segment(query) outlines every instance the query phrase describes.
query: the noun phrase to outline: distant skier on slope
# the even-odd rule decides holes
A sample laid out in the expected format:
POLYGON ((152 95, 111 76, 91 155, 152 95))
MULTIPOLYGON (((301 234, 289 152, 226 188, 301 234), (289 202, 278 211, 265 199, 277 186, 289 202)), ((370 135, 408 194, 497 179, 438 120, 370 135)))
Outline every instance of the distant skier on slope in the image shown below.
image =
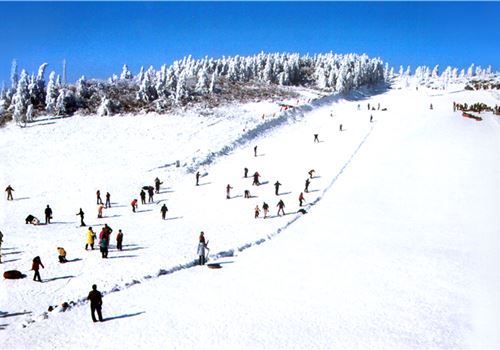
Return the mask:
POLYGON ((154 188, 151 186, 149 186, 148 189, 148 203, 154 203, 154 198, 153 200, 154 194, 154 188))
POLYGON ((79 212, 75 215, 80 216, 81 223, 80 226, 82 227, 86 226, 84 222, 84 213, 81 207, 79 211, 79 212))
POLYGON ((204 265, 206 261, 206 252, 204 251, 208 250, 207 244, 208 246, 208 241, 205 240, 204 233, 202 230, 199 237, 199 242, 197 251, 199 258, 199 265, 204 265))
POLYGON ((105 198, 106 196, 105 208, 109 208, 107 207, 111 208, 110 195, 109 191, 108 193, 107 191, 105 198))
POLYGON ((42 282, 39 271, 40 265, 43 269, 44 267, 44 266, 39 256, 37 256, 33 259, 32 266, 32 270, 34 271, 34 275, 33 280, 35 281, 42 282))
POLYGON ((141 202, 143 205, 146 204, 146 194, 144 190, 142 189, 140 193, 141 202))
POLYGON ((305 187, 304 192, 308 193, 309 189, 308 188, 310 184, 310 180, 308 177, 305 182, 305 187))
POLYGON ((97 210, 98 210, 98 214, 97 216, 98 218, 102 218, 103 216, 103 212, 104 206, 101 202, 101 204, 99 204, 97 210))
POLYGON ((286 215, 284 211, 285 204, 284 204, 283 200, 280 200, 277 205, 278 209, 277 215, 280 216, 280 212, 284 213, 282 214, 285 215, 286 215))
POLYGON ((6 193, 7 191, 7 200, 13 200, 12 192, 15 190, 10 186, 12 185, 8 185, 8 186, 5 190, 6 193))
POLYGON ((96 193, 97 200, 97 204, 103 204, 100 193, 100 190, 97 190, 96 193))
POLYGON ((156 177, 154 183, 155 181, 155 193, 158 194, 160 189, 160 186, 163 182, 160 181, 158 177, 156 177))
POLYGON ((199 186, 200 173, 199 170, 196 174, 196 186, 199 186))
POLYGON ((226 187, 226 198, 229 199, 230 199, 230 190, 234 187, 229 186, 231 185, 229 183, 226 187))
POLYGON ((256 171, 253 175, 253 181, 252 185, 256 185, 258 186, 260 185, 260 181, 259 180, 260 174, 256 171))
POLYGON ((262 209, 263 207, 264 214, 264 218, 267 218, 267 216, 269 209, 269 205, 265 202, 263 202, 262 209))
POLYGON ((58 258, 60 263, 66 263, 67 261, 66 256, 66 252, 64 248, 62 247, 57 247, 58 252, 59 254, 58 258))
POLYGON ((299 206, 303 206, 302 205, 305 200, 303 193, 304 192, 301 192, 298 199, 299 199, 299 206))
POLYGON ((50 208, 48 204, 45 210, 45 222, 46 224, 50 224, 50 220, 52 219, 52 213, 53 213, 51 208, 50 208))
POLYGON ((87 250, 90 245, 92 251, 93 249, 94 251, 94 244, 96 237, 96 235, 91 226, 87 231, 86 236, 87 240, 86 241, 85 250, 87 250))
POLYGON ((103 321, 102 312, 102 296, 101 292, 97 290, 96 284, 92 285, 92 289, 89 293, 88 297, 87 298, 90 302, 91 314, 93 322, 97 322, 97 320, 95 316, 96 311, 97 312, 98 320, 102 322, 103 321))
POLYGON ((161 211, 162 219, 165 220, 167 211, 168 211, 168 209, 166 205, 167 204, 163 204, 163 205, 160 210, 161 211))
POLYGON ((275 188, 275 195, 279 195, 279 188, 282 184, 278 181, 274 184, 275 188))
POLYGON ((138 208, 138 203, 137 199, 133 199, 132 203, 131 201, 132 211, 135 212, 136 212, 137 206, 138 208))
POLYGON ((123 237, 124 237, 123 233, 121 229, 119 229, 119 230, 116 237, 116 248, 120 251, 122 251, 122 247, 123 237))

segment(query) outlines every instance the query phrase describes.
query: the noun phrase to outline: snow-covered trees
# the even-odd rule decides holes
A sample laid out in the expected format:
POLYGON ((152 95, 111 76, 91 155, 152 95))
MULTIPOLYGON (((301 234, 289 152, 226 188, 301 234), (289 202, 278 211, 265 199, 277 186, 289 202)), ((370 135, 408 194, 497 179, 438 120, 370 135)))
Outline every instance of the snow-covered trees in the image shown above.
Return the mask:
POLYGON ((29 83, 29 79, 28 75, 24 69, 23 69, 16 88, 16 91, 12 99, 11 105, 15 106, 13 114, 14 119, 18 125, 24 125, 26 121, 26 114, 27 108, 30 103, 29 88, 28 90, 29 83))
POLYGON ((11 83, 11 89, 15 92, 16 88, 17 90, 18 79, 17 62, 15 58, 12 62, 11 69, 10 77, 11 83))
POLYGON ((56 105, 57 99, 59 95, 59 87, 57 86, 56 79, 56 74, 53 70, 49 76, 49 81, 47 85, 46 100, 45 99, 46 109, 47 113, 52 114, 55 112, 56 105))
POLYGON ((129 70, 128 66, 125 64, 124 63, 122 70, 122 74, 121 72, 120 79, 123 80, 131 80, 133 77, 130 71, 129 70))

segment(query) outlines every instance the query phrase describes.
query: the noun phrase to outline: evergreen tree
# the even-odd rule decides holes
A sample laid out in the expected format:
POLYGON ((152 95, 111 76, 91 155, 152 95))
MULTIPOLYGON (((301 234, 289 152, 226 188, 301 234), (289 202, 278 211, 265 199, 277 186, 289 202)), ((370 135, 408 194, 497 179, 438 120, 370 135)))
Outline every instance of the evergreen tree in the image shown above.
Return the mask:
POLYGON ((15 91, 17 88, 18 82, 18 78, 17 63, 16 59, 13 59, 11 67, 11 72, 10 76, 11 84, 11 88, 15 93, 15 91))
POLYGON ((133 77, 127 65, 128 64, 124 64, 122 70, 122 74, 121 72, 120 79, 123 80, 131 80, 133 77))
POLYGON ((26 115, 27 107, 30 101, 29 91, 28 87, 29 83, 29 79, 28 75, 24 69, 23 69, 17 85, 16 92, 13 97, 12 102, 14 106, 14 110, 13 117, 17 124, 21 126, 25 125, 26 121, 26 115))
POLYGON ((47 90, 45 102, 47 114, 54 114, 56 111, 56 104, 59 94, 59 89, 56 82, 56 72, 52 71, 49 76, 49 81, 47 85, 47 90))

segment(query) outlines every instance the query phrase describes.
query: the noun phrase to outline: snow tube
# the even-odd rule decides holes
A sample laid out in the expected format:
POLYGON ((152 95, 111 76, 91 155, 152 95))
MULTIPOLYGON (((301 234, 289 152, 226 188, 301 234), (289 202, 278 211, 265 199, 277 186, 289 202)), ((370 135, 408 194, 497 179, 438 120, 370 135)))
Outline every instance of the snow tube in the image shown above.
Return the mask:
POLYGON ((16 270, 10 270, 4 272, 3 277, 6 279, 20 279, 26 277, 20 271, 16 270))
POLYGON ((213 269, 219 269, 223 267, 218 263, 211 263, 206 265, 208 266, 206 267, 213 269))

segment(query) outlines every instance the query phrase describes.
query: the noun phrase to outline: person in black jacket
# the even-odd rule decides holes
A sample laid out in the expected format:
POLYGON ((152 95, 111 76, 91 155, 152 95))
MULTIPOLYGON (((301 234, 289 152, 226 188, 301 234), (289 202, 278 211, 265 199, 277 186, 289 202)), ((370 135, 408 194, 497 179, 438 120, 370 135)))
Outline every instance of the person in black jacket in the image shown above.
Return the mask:
POLYGON ((50 224, 50 221, 52 217, 52 210, 49 206, 48 204, 45 210, 45 222, 46 224, 50 224))
POLYGON ((166 205, 167 204, 163 204, 163 205, 160 210, 161 211, 162 219, 165 220, 167 211, 168 211, 168 209, 166 205))
POLYGON ((102 314, 102 296, 101 292, 97 290, 96 284, 92 285, 92 290, 90 291, 87 299, 90 300, 91 315, 92 317, 93 322, 97 322, 96 318, 95 317, 95 312, 97 311, 98 318, 101 322, 103 321, 102 314))
POLYGON ((279 187, 281 186, 281 182, 280 184, 278 180, 274 185, 275 187, 275 195, 279 195, 279 187))
POLYGON ((79 211, 76 215, 79 215, 81 220, 81 225, 79 226, 83 227, 86 226, 84 222, 84 213, 81 207, 79 211))
POLYGON ((142 204, 146 204, 146 193, 143 191, 145 190, 141 190, 140 194, 141 202, 142 204))

